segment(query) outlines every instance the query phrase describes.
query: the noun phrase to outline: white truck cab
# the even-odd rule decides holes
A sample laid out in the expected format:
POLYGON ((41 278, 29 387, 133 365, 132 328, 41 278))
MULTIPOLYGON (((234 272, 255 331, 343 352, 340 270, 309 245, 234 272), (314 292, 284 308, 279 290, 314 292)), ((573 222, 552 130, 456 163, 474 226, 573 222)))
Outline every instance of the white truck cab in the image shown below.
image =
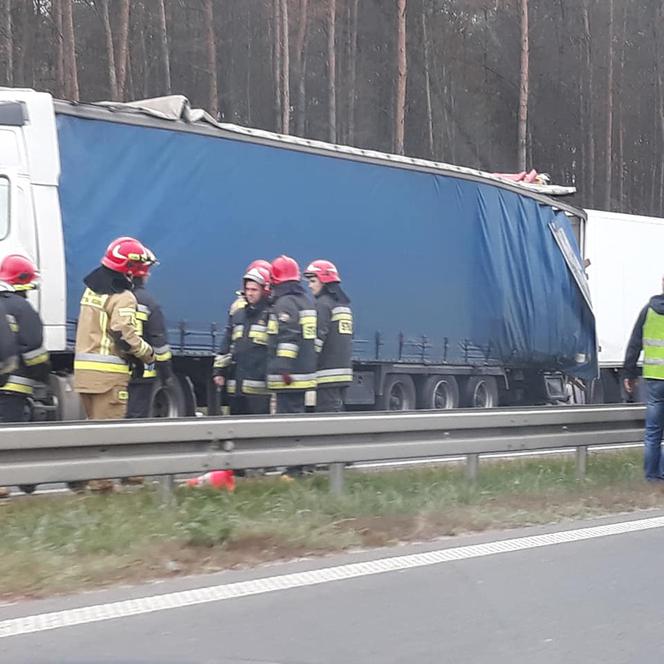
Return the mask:
POLYGON ((54 106, 51 95, 30 90, 0 88, 0 256, 15 252, 27 254, 37 263, 41 274, 41 288, 30 295, 32 303, 39 311, 44 322, 45 343, 50 352, 66 350, 66 301, 65 258, 58 192, 60 167, 54 106))

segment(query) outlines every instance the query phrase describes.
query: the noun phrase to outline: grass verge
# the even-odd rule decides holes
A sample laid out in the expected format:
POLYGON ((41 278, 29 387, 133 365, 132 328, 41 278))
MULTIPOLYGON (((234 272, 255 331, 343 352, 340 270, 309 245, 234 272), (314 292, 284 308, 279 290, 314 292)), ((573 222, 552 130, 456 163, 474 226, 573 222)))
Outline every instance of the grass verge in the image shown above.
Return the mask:
POLYGON ((0 598, 11 598, 42 595, 195 572, 204 572, 273 560, 338 551, 354 547, 389 545, 400 541, 419 540, 467 532, 553 522, 664 506, 664 493, 642 482, 640 452, 632 451, 592 456, 587 480, 576 482, 573 459, 562 458, 483 463, 477 484, 469 486, 460 467, 448 467, 347 474, 346 493, 340 498, 329 496, 326 478, 318 476, 291 483, 270 479, 242 480, 234 494, 182 489, 171 507, 160 506, 156 493, 148 489, 109 496, 64 496, 27 498, 0 503, 0 598))

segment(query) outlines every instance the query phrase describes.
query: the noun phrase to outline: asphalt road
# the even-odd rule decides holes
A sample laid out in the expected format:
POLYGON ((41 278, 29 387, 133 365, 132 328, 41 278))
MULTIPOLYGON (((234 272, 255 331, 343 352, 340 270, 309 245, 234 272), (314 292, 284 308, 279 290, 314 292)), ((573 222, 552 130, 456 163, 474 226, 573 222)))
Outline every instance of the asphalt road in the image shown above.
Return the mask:
POLYGON ((445 540, 427 544, 269 567, 250 572, 234 572, 82 595, 76 597, 0 606, 0 661, 9 663, 236 664, 397 664, 461 663, 484 664, 660 664, 664 660, 662 555, 664 551, 664 520, 659 513, 650 512, 619 519, 445 540), (286 574, 296 574, 298 588, 262 590, 234 598, 167 609, 167 601, 148 612, 126 617, 99 614, 109 602, 243 582, 266 582, 286 574), (456 550, 460 559, 384 572, 328 581, 296 573, 397 556, 456 550), (96 622, 47 629, 1 638, 6 620, 65 610, 93 605, 96 622), (590 537, 571 542, 529 545, 534 536, 636 519, 646 526, 631 532, 590 537), (499 540, 515 541, 516 551, 481 553, 476 545, 499 540), (522 537, 526 545, 518 551, 522 537))

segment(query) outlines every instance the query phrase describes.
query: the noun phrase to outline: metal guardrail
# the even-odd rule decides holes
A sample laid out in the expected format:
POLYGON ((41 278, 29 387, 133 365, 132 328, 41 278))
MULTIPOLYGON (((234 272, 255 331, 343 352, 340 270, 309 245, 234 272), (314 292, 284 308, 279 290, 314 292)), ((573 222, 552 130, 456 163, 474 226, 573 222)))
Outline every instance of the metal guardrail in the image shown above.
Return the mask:
POLYGON ((585 476, 588 447, 642 441, 645 410, 643 405, 609 405, 511 409, 439 411, 392 413, 197 418, 25 424, 0 427, 0 485, 36 484, 128 476, 164 476, 164 487, 170 488, 175 474, 202 473, 217 469, 240 469, 308 465, 329 465, 332 491, 339 494, 343 486, 343 467, 352 462, 391 461, 466 455, 469 480, 477 477, 480 454, 577 448, 577 476, 585 476))

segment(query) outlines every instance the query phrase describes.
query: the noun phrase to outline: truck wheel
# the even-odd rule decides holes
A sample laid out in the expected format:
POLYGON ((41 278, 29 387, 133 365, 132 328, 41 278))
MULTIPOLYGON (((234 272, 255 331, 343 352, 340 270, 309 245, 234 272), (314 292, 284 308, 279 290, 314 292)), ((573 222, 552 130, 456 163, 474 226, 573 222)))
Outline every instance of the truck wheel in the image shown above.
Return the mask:
POLYGON ((395 374, 391 374, 386 377, 383 389, 383 394, 377 397, 376 404, 376 410, 383 411, 401 411, 414 410, 416 405, 416 395, 414 382, 409 375, 395 374))
POLYGON ((493 408, 499 405, 498 385, 494 376, 470 376, 464 385, 462 402, 464 407, 473 408, 493 408))
POLYGON ((420 386, 418 390, 418 394, 417 405, 419 409, 435 410, 442 409, 453 409, 459 407, 459 387, 455 377, 446 375, 435 375, 427 378, 420 386))
POLYGON ((193 415, 195 408, 191 407, 183 386, 180 380, 176 379, 171 386, 166 386, 159 381, 155 381, 155 385, 152 395, 151 416, 158 418, 171 418, 184 417, 193 415))

